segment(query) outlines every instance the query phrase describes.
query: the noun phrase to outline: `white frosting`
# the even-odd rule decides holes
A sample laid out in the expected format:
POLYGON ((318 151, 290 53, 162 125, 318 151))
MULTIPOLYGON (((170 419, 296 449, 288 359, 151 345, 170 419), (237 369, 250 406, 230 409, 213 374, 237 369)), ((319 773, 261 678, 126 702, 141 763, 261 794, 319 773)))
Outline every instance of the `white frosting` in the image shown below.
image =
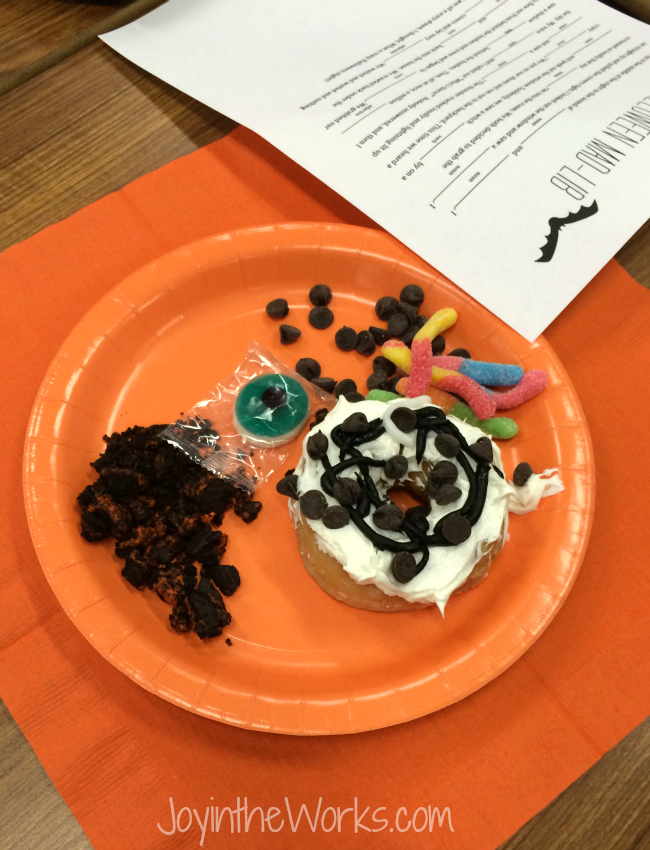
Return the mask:
MULTIPOLYGON (((425 568, 407 584, 399 584, 392 576, 390 566, 394 553, 378 549, 351 523, 340 529, 327 529, 321 520, 309 520, 301 515, 301 519, 314 530, 318 547, 335 557, 351 577, 360 584, 373 583, 388 595, 396 595, 413 602, 435 602, 443 613, 448 598, 466 579, 482 555, 482 543, 490 544, 500 537, 509 512, 524 513, 535 509, 541 498, 564 489, 557 473, 544 481, 543 476, 551 475, 556 470, 546 470, 541 476, 533 475, 524 487, 518 488, 493 472, 489 475, 485 507, 468 540, 456 546, 444 547, 431 547, 429 561, 425 568)), ((429 397, 424 396, 412 399, 399 399, 388 403, 368 400, 351 404, 342 396, 333 410, 305 437, 302 456, 296 470, 299 494, 321 488, 320 480, 324 470, 322 462, 310 459, 306 450, 307 437, 319 431, 329 439, 328 458, 332 465, 339 463, 339 450, 330 437, 330 432, 353 412, 364 412, 369 422, 381 417, 386 431, 378 439, 364 443, 361 449, 365 456, 384 461, 400 453, 408 459, 410 473, 419 470, 415 457, 415 432, 405 434, 397 429, 390 417, 394 408, 406 406, 416 410, 431 405, 429 397)), ((470 485, 461 468, 455 485, 463 492, 458 503, 442 507, 433 503, 428 520, 430 534, 440 518, 456 509, 464 502, 470 485)), ((480 429, 453 417, 449 418, 470 444, 486 435, 480 429)), ((434 446, 435 433, 429 433, 424 459, 433 464, 443 458, 434 446)), ((493 442, 494 465, 502 468, 500 448, 493 442)), ((384 536, 403 541, 405 536, 398 531, 380 531, 384 536)), ((382 469, 369 467, 371 477, 377 485, 382 475, 382 469)), ((341 477, 354 477, 356 468, 342 472, 341 477)), ((379 482, 378 489, 382 496, 389 487, 379 482)), ((324 494, 329 505, 338 504, 335 499, 324 494)), ((372 509, 367 521, 372 526, 372 509)))

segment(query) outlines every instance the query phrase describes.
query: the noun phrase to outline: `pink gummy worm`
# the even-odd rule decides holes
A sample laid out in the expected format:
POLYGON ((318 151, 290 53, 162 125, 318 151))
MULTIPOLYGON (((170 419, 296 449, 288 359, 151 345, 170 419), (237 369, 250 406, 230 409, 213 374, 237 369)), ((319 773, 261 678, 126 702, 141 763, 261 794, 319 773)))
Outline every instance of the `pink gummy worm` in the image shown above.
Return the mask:
POLYGON ((411 347, 411 370, 407 385, 406 394, 407 398, 414 398, 426 394, 428 388, 431 382, 433 357, 431 345, 431 341, 427 338, 413 341, 411 347))
POLYGON ((488 394, 484 388, 471 379, 464 375, 451 375, 443 377, 436 385, 440 389, 453 393, 463 398, 480 420, 485 420, 494 416, 497 408, 495 396, 488 394))
POLYGON ((436 367, 453 371, 460 371, 460 368, 465 359, 459 356, 443 355, 433 356, 433 361, 432 365, 436 367))
POLYGON ((547 386, 548 380, 548 374, 543 370, 534 369, 525 373, 523 377, 517 385, 508 391, 500 392, 494 392, 491 396, 495 401, 497 409, 501 410, 514 408, 537 395, 547 386))

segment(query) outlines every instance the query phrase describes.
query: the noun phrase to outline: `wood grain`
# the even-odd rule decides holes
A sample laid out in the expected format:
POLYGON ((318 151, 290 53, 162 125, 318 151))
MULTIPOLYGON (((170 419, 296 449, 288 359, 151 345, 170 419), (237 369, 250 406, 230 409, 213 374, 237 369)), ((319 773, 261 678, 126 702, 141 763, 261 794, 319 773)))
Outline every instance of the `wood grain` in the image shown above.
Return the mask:
MULTIPOLYGON (((220 137, 235 126, 232 121, 200 105, 119 58, 102 44, 95 44, 0 99, 0 248, 5 248, 167 162, 220 137)), ((633 732, 507 842, 500 850, 650 850, 650 719, 633 732)), ((0 844, 2 850, 41 848, 67 850, 87 850, 90 845, 5 708, 0 711, 0 844)), ((650 225, 643 227, 618 254, 621 263, 641 282, 650 289, 650 225)))

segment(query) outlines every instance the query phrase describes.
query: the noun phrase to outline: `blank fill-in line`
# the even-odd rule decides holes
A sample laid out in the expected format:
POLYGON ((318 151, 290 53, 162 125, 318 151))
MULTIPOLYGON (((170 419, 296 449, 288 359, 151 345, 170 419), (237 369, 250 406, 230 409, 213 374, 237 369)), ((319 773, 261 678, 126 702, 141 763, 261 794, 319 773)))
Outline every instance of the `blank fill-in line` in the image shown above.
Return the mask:
POLYGON ((498 53, 494 54, 494 58, 500 55, 507 50, 521 43, 528 38, 535 34, 533 31, 526 36, 518 41, 512 43, 498 53))
POLYGON ((607 31, 607 32, 600 36, 596 39, 592 41, 591 41, 582 47, 575 51, 574 55, 572 56, 578 55, 576 54, 580 52, 587 47, 591 46, 612 32, 612 30, 607 31))
POLYGON ((418 72, 413 72, 405 76, 387 86, 380 90, 374 92, 365 99, 368 100, 380 93, 384 92, 391 87, 416 74, 418 72))
POLYGON ((547 88, 554 84, 556 82, 562 79, 568 75, 579 68, 575 67, 574 68, 570 70, 564 74, 560 77, 557 78, 547 86, 547 88))
POLYGON ((403 54, 407 50, 416 45, 422 42, 425 39, 421 39, 407 46, 388 57, 384 62, 390 61, 390 59, 394 58, 403 54))
POLYGON ((506 63, 496 68, 484 77, 483 80, 487 79, 490 75, 498 71, 503 69, 513 62, 526 55, 530 51, 525 51, 525 53, 518 56, 510 60, 506 63))
POLYGON ((348 127, 342 131, 342 134, 346 132, 357 124, 359 123, 367 117, 373 114, 385 105, 387 105, 384 103, 369 112, 367 112, 356 121, 348 127))
POLYGON ((453 130, 437 142, 433 147, 420 157, 420 161, 426 157, 430 153, 434 150, 444 141, 464 125, 465 121, 459 125, 453 130))
POLYGON ((524 21, 517 26, 507 30, 503 33, 496 39, 488 44, 487 47, 491 46, 505 36, 510 34, 514 32, 514 31, 522 26, 528 22, 524 21))
POLYGON ((466 9, 465 15, 467 14, 483 2, 485 1, 483 0, 478 0, 478 2, 476 3, 471 7, 467 10, 466 9))
POLYGON ((460 200, 454 207, 455 210, 474 190, 508 158, 509 154, 508 154, 496 165, 480 180, 472 187, 468 193, 464 196, 460 200))
POLYGON ((442 194, 469 168, 483 155, 488 152, 492 148, 488 147, 471 162, 455 177, 447 185, 440 193, 433 198, 432 203, 434 203, 437 199, 442 194))
POLYGON ((462 29, 454 33, 447 38, 443 40, 440 44, 441 45, 445 43, 452 38, 461 33, 476 23, 475 21, 474 21, 462 29))
POLYGON ((545 54, 543 58, 547 57, 557 50, 562 48, 566 46, 574 40, 578 38, 586 32, 587 32, 587 28, 579 33, 571 39, 558 46, 552 50, 545 54))
POLYGON ((494 11, 500 8, 507 3, 507 0, 502 0, 502 2, 500 3, 484 15, 483 17, 486 17, 494 11))
POLYGON ((543 128, 547 124, 560 114, 566 110, 562 109, 550 118, 545 122, 540 125, 519 144, 522 145, 529 139, 537 132, 543 128))

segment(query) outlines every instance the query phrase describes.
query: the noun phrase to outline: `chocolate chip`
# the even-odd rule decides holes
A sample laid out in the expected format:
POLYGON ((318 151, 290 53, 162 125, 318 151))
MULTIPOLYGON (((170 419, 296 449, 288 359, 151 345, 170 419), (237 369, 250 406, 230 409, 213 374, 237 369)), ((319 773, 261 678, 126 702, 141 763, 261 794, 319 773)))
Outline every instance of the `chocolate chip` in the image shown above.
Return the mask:
POLYGON ((411 284, 404 287, 400 293, 400 301, 405 302, 417 308, 423 303, 424 297, 424 293, 421 287, 415 284, 411 284))
POLYGON ((358 339, 358 335, 355 330, 346 326, 344 326, 335 332, 335 343, 338 348, 343 351, 351 351, 356 347, 358 339))
POLYGON ((340 427, 344 433, 364 433, 368 428, 368 421, 366 415, 360 411, 356 413, 353 413, 344 420, 340 427))
POLYGON ((309 295, 309 299, 312 304, 316 306, 326 306, 330 303, 332 296, 332 291, 326 284, 317 284, 311 288, 309 295))
POLYGON ((417 325, 413 324, 408 327, 406 331, 400 335, 400 341, 409 347, 412 345, 413 340, 419 329, 417 325))
POLYGON ((446 484, 453 484, 456 480, 458 476, 458 471, 456 465, 450 461, 446 460, 437 462, 430 471, 427 479, 426 488, 426 492, 430 497, 435 498, 440 488, 446 484))
POLYGON ((321 491, 317 490, 310 490, 303 495, 300 499, 300 508, 302 513, 309 519, 315 520, 320 519, 327 505, 325 497, 321 491))
POLYGON ((343 506, 351 506, 355 505, 359 498, 361 493, 361 489, 357 481, 351 478, 343 478, 336 478, 332 489, 334 498, 343 506))
POLYGON ((470 451, 481 460, 487 463, 492 463, 493 459, 493 444, 489 437, 485 436, 480 438, 474 443, 469 446, 470 451))
POLYGON ((373 515, 373 522, 376 527, 385 530, 396 530, 402 525, 404 518, 404 512, 395 503, 389 503, 380 506, 376 509, 373 515))
POLYGON ((346 400, 351 403, 357 403, 363 401, 365 401, 365 397, 360 393, 356 391, 355 391, 345 394, 346 400))
POLYGON ((282 298, 278 298, 269 302, 266 306, 266 312, 269 317, 275 319, 283 318, 288 314, 289 310, 288 304, 286 300, 282 298))
POLYGON ((315 413, 315 417, 314 424, 319 424, 323 422, 329 412, 327 408, 320 408, 315 413))
POLYGON ((391 420, 398 429, 404 433, 409 433, 417 426, 417 419, 415 411, 407 407, 397 407, 391 414, 391 420))
POLYGON ((402 379, 398 375, 389 379, 385 384, 385 389, 391 392, 397 393, 396 384, 402 379))
POLYGON ((534 473, 532 467, 526 462, 520 462, 514 470, 513 479, 513 483, 518 487, 523 487, 534 473))
POLYGON ((448 356, 454 356, 461 357, 465 359, 471 359, 471 355, 469 351, 463 348, 457 348, 450 352, 448 356))
POLYGON ((354 392, 357 390, 357 386, 355 382, 351 379, 344 379, 335 385, 334 393, 337 398, 348 393, 354 392))
POLYGON ((432 354, 435 356, 441 355, 444 350, 446 342, 444 336, 438 334, 432 341, 431 345, 432 347, 432 354))
POLYGON ((417 314, 417 307, 414 306, 406 302, 400 301, 400 310, 407 318, 410 324, 414 324, 417 314))
POLYGON ((336 383, 335 379, 327 377, 319 377, 312 379, 311 383, 328 393, 333 393, 336 383))
POLYGON ((285 389, 280 386, 268 386, 263 392, 261 398, 262 403, 269 409, 277 409, 287 404, 287 394, 285 389))
POLYGON ((457 487, 451 484, 443 484, 438 490, 435 496, 436 503, 440 506, 445 506, 458 500, 462 495, 462 491, 457 487))
POLYGON ((382 370, 376 370, 367 378, 366 385, 369 390, 384 388, 383 387, 388 378, 388 374, 382 370))
POLYGON ((327 452, 329 444, 327 436, 321 432, 317 432, 309 436, 306 446, 309 457, 313 460, 320 460, 327 452))
POLYGON ((339 529, 344 527, 350 522, 350 516, 348 512, 344 507, 338 506, 329 506, 324 510, 322 517, 323 524, 330 529, 339 529))
POLYGON ((329 327, 334 320, 334 315, 328 307, 324 306, 318 306, 311 309, 308 316, 309 323, 316 329, 325 329, 329 327))
POLYGON ((471 534, 471 524, 467 518, 458 513, 451 513, 446 516, 443 521, 441 527, 441 531, 444 538, 453 545, 458 545, 468 539, 471 534))
POLYGON ((398 479, 402 478, 407 474, 408 468, 408 461, 403 455, 395 455, 387 460, 384 466, 384 473, 388 479, 398 479))
POLYGON ((389 360, 381 355, 373 359, 373 371, 381 371, 386 372, 387 376, 391 376, 395 373, 396 369, 396 365, 389 360))
POLYGON ((358 353, 364 356, 369 356, 374 353, 376 346, 375 342, 371 334, 368 330, 363 330, 359 333, 356 348, 358 353))
POLYGON ((399 311, 399 302, 395 298, 388 296, 384 296, 377 301, 375 307, 376 315, 383 321, 387 321, 391 316, 399 311))
POLYGON ((276 485, 276 491, 280 494, 295 500, 299 498, 298 493, 298 476, 294 474, 288 474, 281 478, 276 485))
POLYGON ((392 314, 390 318, 388 319, 387 328, 392 337, 398 337, 408 329, 409 325, 409 320, 402 312, 397 312, 392 314))
POLYGON ((414 556, 408 552, 398 552, 393 558, 391 564, 391 571, 393 576, 398 583, 405 584, 412 580, 417 574, 417 565, 414 556))
POLYGON ((301 331, 297 328, 293 326, 285 324, 281 324, 279 328, 280 336, 280 340, 283 345, 288 345, 295 342, 301 335, 301 331))
POLYGON ((375 327, 377 326, 370 326, 369 330, 374 339, 375 343, 380 346, 382 345, 391 338, 390 335, 386 329, 375 327))
POLYGON ((431 511, 430 505, 419 505, 409 508, 405 512, 405 522, 411 522, 419 520, 425 520, 430 515, 431 511))
POLYGON ((457 456, 462 448, 457 438, 449 434, 442 433, 436 435, 434 442, 435 447, 442 456, 446 458, 452 458, 457 456))
POLYGON ((319 377, 321 373, 321 366, 314 358, 302 358, 297 361, 295 368, 295 371, 304 378, 310 382, 319 377))
POLYGON ((420 329, 425 325, 428 320, 426 316, 424 315, 416 315, 415 319, 414 324, 420 329))

